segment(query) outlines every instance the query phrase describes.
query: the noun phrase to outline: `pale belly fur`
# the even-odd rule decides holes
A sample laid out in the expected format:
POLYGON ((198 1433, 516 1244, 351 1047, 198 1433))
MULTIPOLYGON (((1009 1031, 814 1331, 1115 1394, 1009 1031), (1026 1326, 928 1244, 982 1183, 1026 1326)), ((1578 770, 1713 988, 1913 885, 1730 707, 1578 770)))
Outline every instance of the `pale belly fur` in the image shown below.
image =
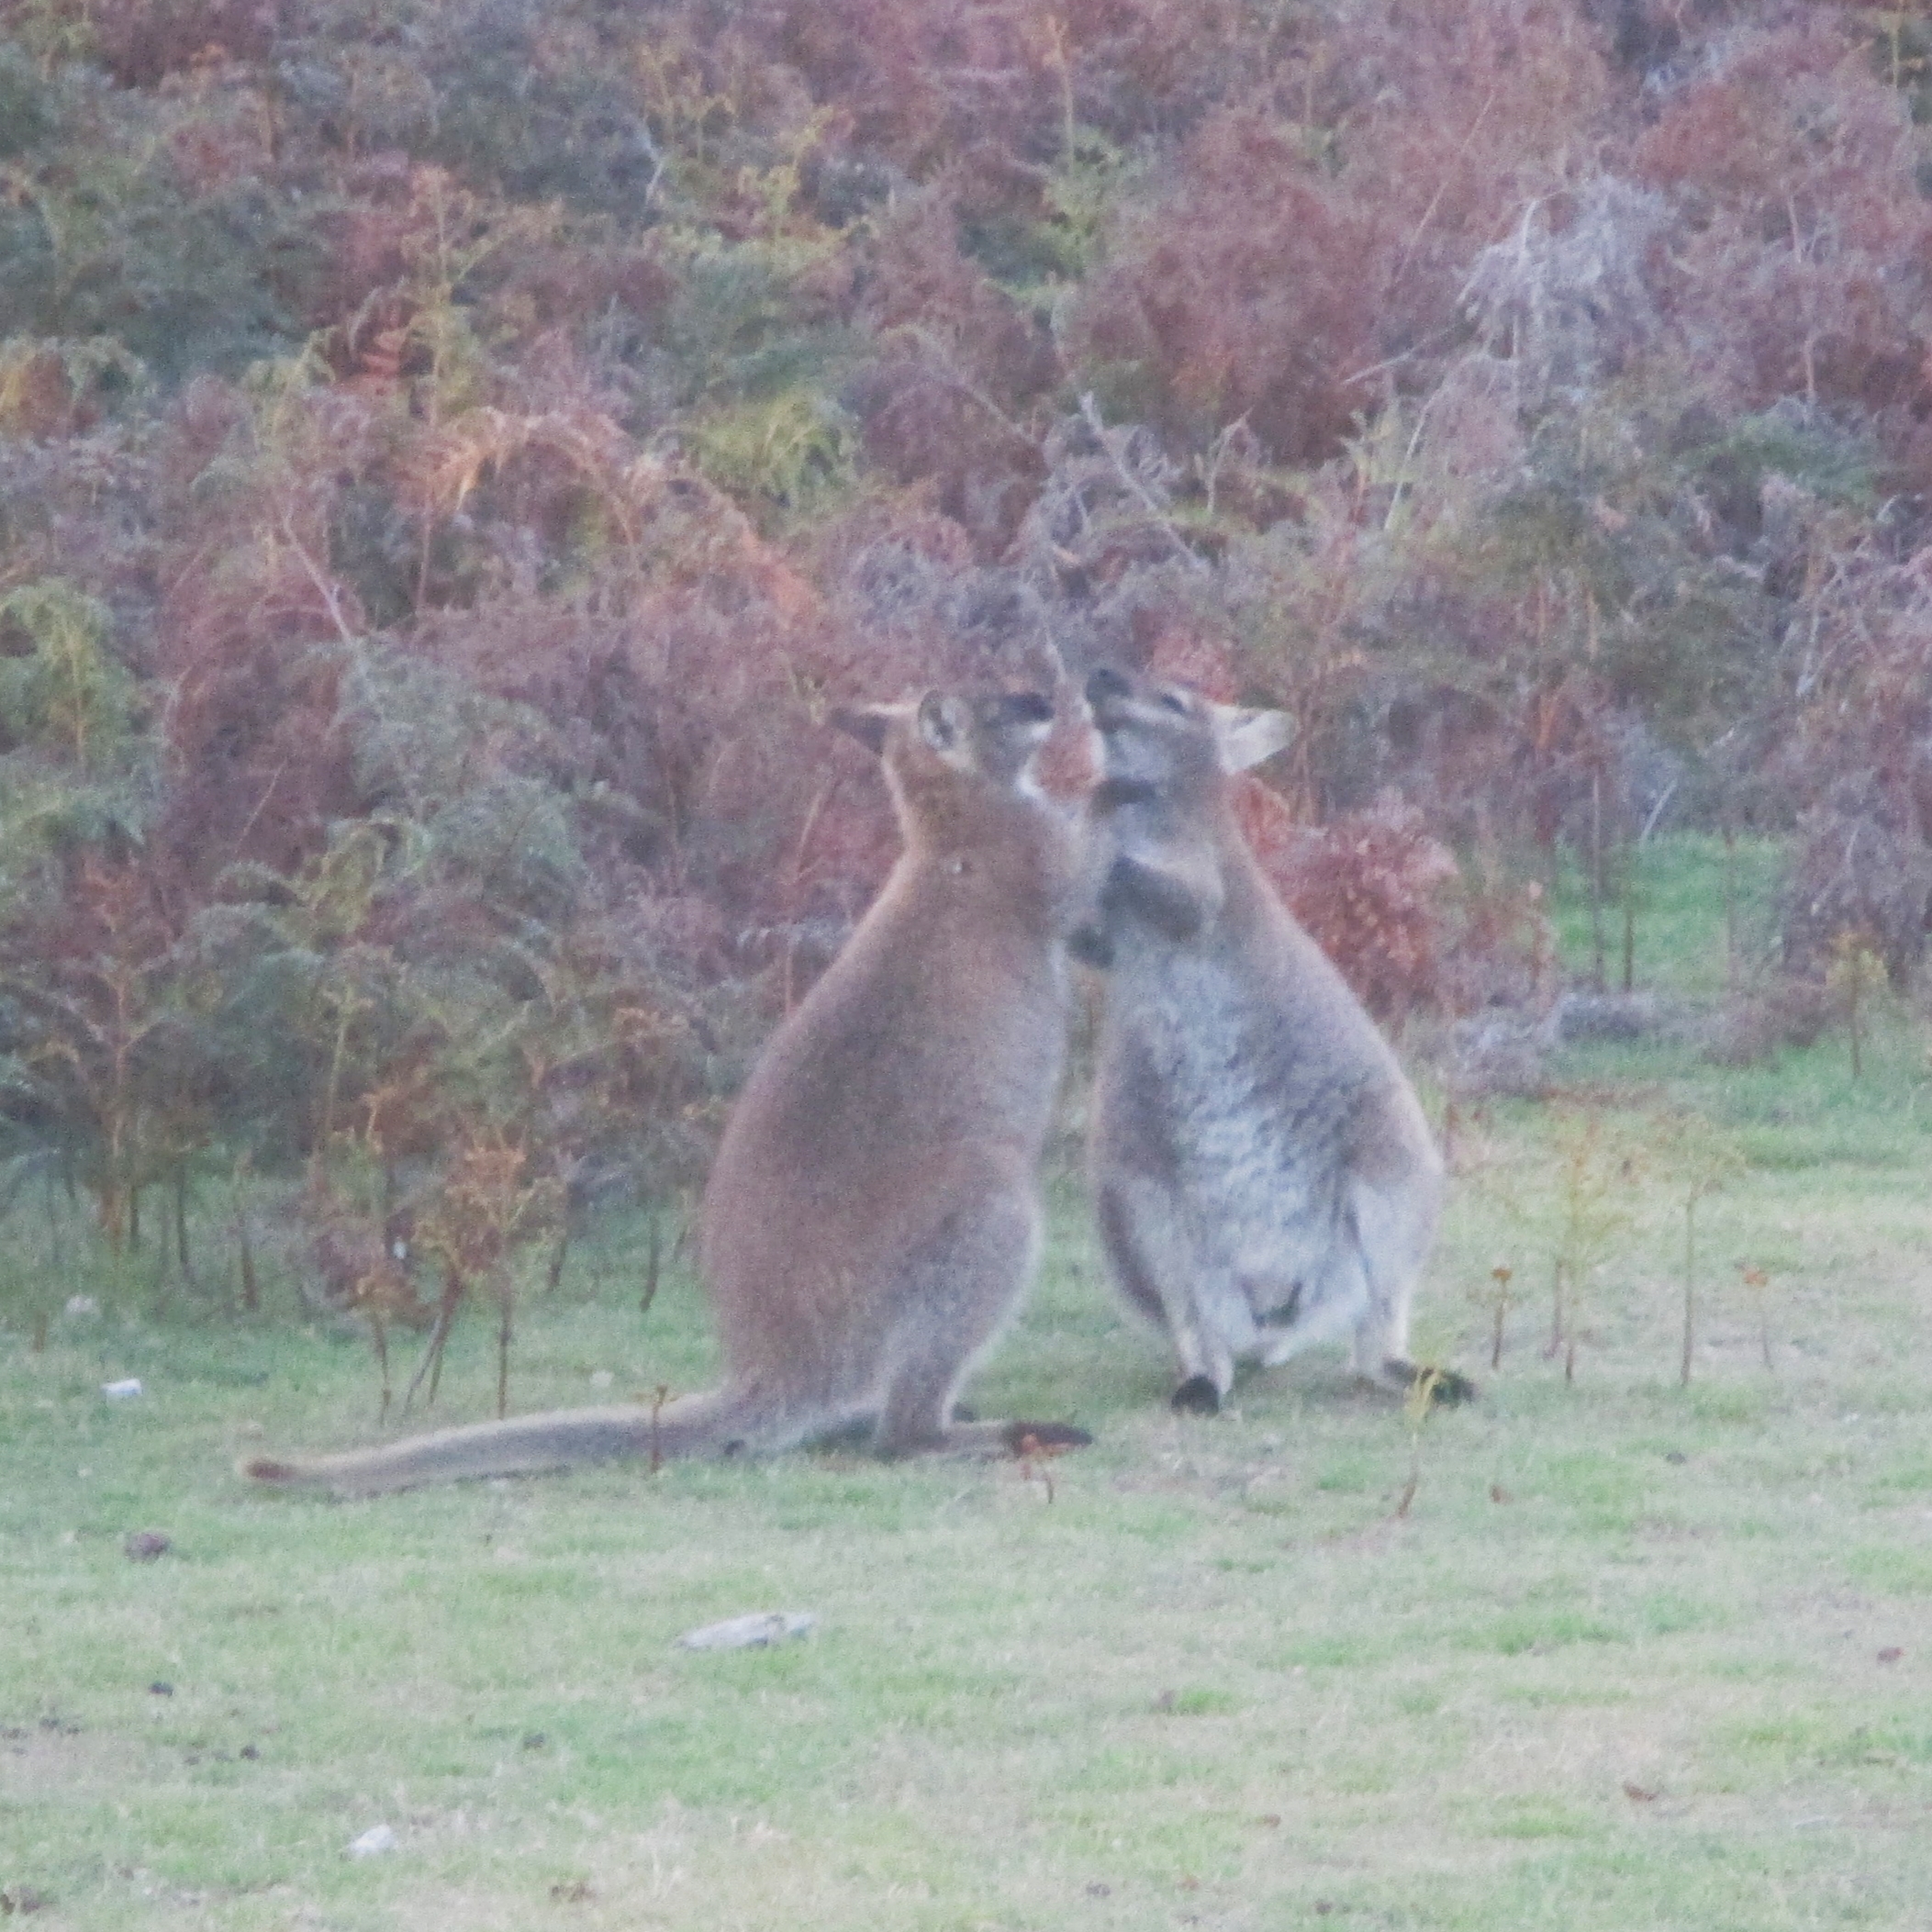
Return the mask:
POLYGON ((1327 1324, 1359 1305, 1362 1283, 1349 1213, 1346 1156, 1348 1129, 1368 1083, 1362 1069, 1336 1070, 1296 1039, 1294 1017, 1262 1006, 1225 968, 1210 960, 1171 955, 1162 963, 1157 997, 1134 1000, 1135 1041, 1151 1078, 1140 1093, 1160 1114, 1156 1135, 1172 1156, 1176 1203, 1190 1227, 1201 1267, 1196 1292, 1201 1311, 1237 1353, 1254 1353, 1285 1330, 1327 1324))

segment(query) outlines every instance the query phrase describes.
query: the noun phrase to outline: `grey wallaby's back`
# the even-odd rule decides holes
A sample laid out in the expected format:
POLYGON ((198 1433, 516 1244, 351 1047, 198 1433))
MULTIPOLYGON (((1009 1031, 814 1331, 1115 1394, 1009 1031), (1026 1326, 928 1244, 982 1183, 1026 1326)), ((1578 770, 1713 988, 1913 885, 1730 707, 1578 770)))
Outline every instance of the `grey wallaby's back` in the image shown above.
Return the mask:
POLYGON ((1076 832, 1031 784, 1031 761, 1052 725, 1052 703, 1035 692, 966 697, 932 692, 917 702, 840 715, 839 721, 882 757, 905 847, 879 897, 832 965, 767 1045, 731 1113, 702 1206, 699 1258, 726 1368, 720 1388, 663 1406, 558 1412, 454 1429, 342 1455, 244 1464, 255 1480, 363 1493, 451 1478, 531 1471, 614 1457, 761 1453, 863 1427, 885 1455, 1086 1438, 1054 1425, 955 1422, 953 1406, 966 1372, 1021 1301, 1037 1259, 1041 1227, 1034 1178, 1062 1068, 1067 977, 1064 948, 1077 888, 1076 832))
MULTIPOLYGON (((1249 850, 1233 813, 1230 778, 1287 742, 1284 717, 1212 704, 1193 692, 1104 669, 1089 677, 1086 695, 1104 748, 1104 776, 1089 804, 1089 865, 1099 913, 1080 949, 1110 967, 1089 1137, 1091 1179, 1104 1249, 1117 1286, 1130 1304, 1167 1330, 1180 1364, 1177 1408, 1216 1410, 1244 1357, 1274 1364, 1326 1339, 1350 1336, 1357 1372, 1385 1386, 1410 1387, 1417 1373, 1407 1357, 1410 1303, 1438 1220, 1444 1168, 1419 1103, 1395 1056, 1339 973, 1282 905, 1249 850)), ((1441 1376, 1435 1386, 1446 1399, 1472 1392, 1460 1378, 1441 1376)))

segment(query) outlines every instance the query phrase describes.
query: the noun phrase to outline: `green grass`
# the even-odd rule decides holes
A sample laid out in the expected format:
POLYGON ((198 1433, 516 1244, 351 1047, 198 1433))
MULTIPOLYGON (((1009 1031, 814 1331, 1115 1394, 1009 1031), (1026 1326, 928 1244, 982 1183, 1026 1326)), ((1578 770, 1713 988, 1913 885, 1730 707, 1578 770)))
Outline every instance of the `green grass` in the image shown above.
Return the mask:
MULTIPOLYGON (((1636 850, 1632 865, 1634 918, 1633 981, 1636 987, 1659 987, 1690 997, 1715 998, 1725 991, 1731 972, 1725 915, 1727 893, 1733 909, 1737 972, 1748 979, 1776 960, 1776 900, 1783 866, 1782 843, 1765 838, 1738 838, 1730 854, 1715 834, 1689 832, 1658 839, 1636 850)), ((1550 908, 1563 961, 1573 973, 1587 973, 1593 965, 1594 948, 1586 872, 1566 853, 1556 872, 1550 908)), ((1620 986, 1623 967, 1624 912, 1621 890, 1614 871, 1607 875, 1603 919, 1605 982, 1620 986)))
MULTIPOLYGON (((1465 1137, 1448 1224, 1418 1316, 1418 1350, 1480 1376, 1481 1401, 1424 1424, 1406 1515, 1413 1442, 1400 1409, 1353 1390, 1332 1357, 1254 1378, 1212 1422, 1171 1417, 1162 1352, 1106 1293, 1077 1191, 1064 1190, 1041 1290, 975 1388, 981 1413, 1068 1417, 1100 1440, 1047 1469, 805 1454, 767 1464, 617 1469, 342 1503, 251 1492, 230 1466, 261 1446, 339 1445, 374 1435, 376 1379, 365 1344, 295 1318, 284 1281, 258 1322, 240 1323, 177 1291, 157 1320, 151 1256, 112 1278, 67 1223, 57 1270, 38 1213, 17 1213, 0 1268, 0 1892, 50 1926, 816 1928, 1408 1927, 1752 1932, 1932 1924, 1932 1408, 1926 1398, 1924 1044, 1897 1019, 1904 1062, 1850 1084, 1838 1042, 1734 1076, 1678 1047, 1569 1056, 1562 1075, 1635 1143, 1665 1102, 1693 1104, 1752 1144, 1753 1166, 1700 1209, 1704 1283, 1695 1379, 1677 1386, 1681 1207, 1674 1171, 1637 1163, 1621 1187, 1626 1225, 1584 1287, 1575 1382, 1543 1350, 1560 1109, 1503 1108, 1465 1137), (740 1611, 813 1610, 812 1636, 767 1653, 684 1653, 677 1634, 740 1611), (1525 1293, 1494 1372, 1478 1290, 1502 1257, 1525 1293), (28 1347, 28 1303, 79 1286, 106 1303, 28 1347), (151 1528, 173 1539, 158 1562, 129 1561, 122 1538, 151 1528), (358 1860, 345 1848, 381 1823, 397 1848, 358 1860), (129 1374, 147 1392, 110 1404, 99 1384, 129 1374), (1737 1264, 1770 1271, 1762 1317, 1737 1264)), ((519 1408, 701 1385, 712 1358, 699 1297, 679 1275, 639 1321, 635 1225, 611 1221, 574 1265, 563 1295, 526 1306, 511 1389, 519 1408)), ((488 1413, 495 1369, 480 1317, 453 1344, 438 1419, 488 1413)))

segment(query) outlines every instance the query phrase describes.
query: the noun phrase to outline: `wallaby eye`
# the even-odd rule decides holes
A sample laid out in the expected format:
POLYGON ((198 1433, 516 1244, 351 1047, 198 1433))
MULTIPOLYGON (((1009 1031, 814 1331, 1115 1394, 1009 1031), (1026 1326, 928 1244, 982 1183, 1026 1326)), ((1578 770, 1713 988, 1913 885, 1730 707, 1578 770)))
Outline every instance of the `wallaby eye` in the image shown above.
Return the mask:
POLYGON ((1177 714, 1187 715, 1189 708, 1185 699, 1178 694, 1171 692, 1163 692, 1158 699, 1161 705, 1177 714))

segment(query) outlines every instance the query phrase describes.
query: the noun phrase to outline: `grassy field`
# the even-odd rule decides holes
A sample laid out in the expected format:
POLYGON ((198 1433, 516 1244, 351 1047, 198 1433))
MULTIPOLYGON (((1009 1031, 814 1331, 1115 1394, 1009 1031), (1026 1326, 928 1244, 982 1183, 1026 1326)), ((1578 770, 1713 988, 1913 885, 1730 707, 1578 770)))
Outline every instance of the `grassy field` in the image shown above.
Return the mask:
MULTIPOLYGON (((1842 1039, 1740 1074, 1706 1067, 1683 1045, 1592 1050, 1561 1064, 1566 1100, 1500 1109, 1464 1126, 1452 1214, 1418 1317, 1419 1351, 1480 1377, 1482 1400, 1422 1422, 1353 1389, 1329 1357, 1251 1379, 1219 1419, 1172 1418, 1161 1350, 1107 1295, 1076 1190, 1064 1189, 1041 1290, 977 1383, 981 1412, 1071 1418, 1100 1440, 1045 1469, 802 1456, 766 1465, 620 1469, 344 1503, 251 1493, 230 1465, 261 1446, 335 1445, 374 1434, 377 1381, 365 1343, 294 1320, 285 1295, 253 1326, 150 1303, 91 1274, 69 1228, 61 1281, 104 1300, 33 1352, 22 1319, 0 1337, 0 1896, 48 1926, 817 1928, 1288 1927, 1737 1928, 1932 1926, 1932 1408, 1925 1386, 1932 1106, 1923 1030, 1892 1011, 1855 1084, 1842 1039), (674 1647, 691 1626, 760 1608, 813 1611, 813 1635, 773 1651, 698 1655, 674 1647), (1705 1176, 1725 1183, 1696 1205, 1701 1298, 1692 1380, 1679 1385, 1685 1204, 1705 1176), (1573 1280, 1575 1360, 1547 1354, 1555 1261, 1573 1280), (1496 1266, 1512 1268, 1502 1365, 1490 1366, 1496 1266), (171 1539, 153 1562, 123 1553, 141 1530, 171 1539), (395 1848, 354 1858, 351 1842, 386 1825, 395 1848), (110 1402, 100 1385, 129 1376, 145 1392, 110 1402)), ((614 1222, 522 1327, 511 1391, 519 1407, 701 1385, 710 1349, 696 1288, 675 1278, 640 1322, 636 1228, 614 1222)), ((1712 895, 1685 889, 1647 928, 1668 972, 1710 958, 1712 895)), ((480 1318, 453 1346, 438 1419, 487 1413, 495 1371, 480 1318)), ((0 1281, 17 1310, 49 1230, 21 1214, 0 1281)))

